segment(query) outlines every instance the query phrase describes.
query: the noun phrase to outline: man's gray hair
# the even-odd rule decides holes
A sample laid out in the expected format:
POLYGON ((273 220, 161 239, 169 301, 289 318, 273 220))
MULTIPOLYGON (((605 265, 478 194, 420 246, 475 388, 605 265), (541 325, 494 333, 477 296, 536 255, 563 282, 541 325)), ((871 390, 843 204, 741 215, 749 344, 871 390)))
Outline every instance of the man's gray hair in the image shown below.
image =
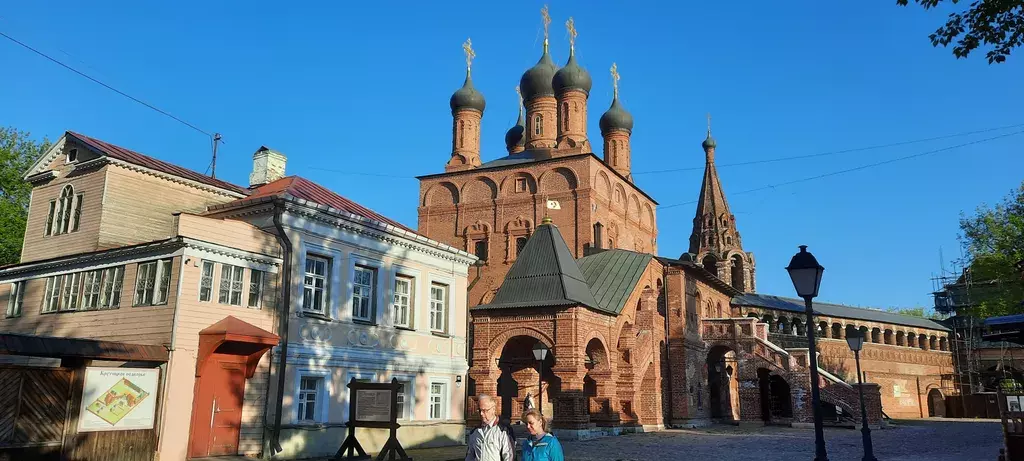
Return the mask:
POLYGON ((477 398, 478 402, 478 406, 482 406, 486 402, 496 403, 494 399, 494 398, 487 394, 479 394, 477 398))

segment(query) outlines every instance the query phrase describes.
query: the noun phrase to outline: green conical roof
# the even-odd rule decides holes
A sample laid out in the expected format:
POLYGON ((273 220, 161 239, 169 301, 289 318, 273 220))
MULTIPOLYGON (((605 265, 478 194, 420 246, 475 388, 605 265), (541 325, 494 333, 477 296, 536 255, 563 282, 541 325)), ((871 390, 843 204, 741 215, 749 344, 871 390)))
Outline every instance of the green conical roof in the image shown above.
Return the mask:
POLYGON ((478 309, 582 305, 596 309, 600 307, 591 292, 578 264, 555 225, 547 223, 538 227, 525 246, 510 269, 491 303, 473 308, 478 309))

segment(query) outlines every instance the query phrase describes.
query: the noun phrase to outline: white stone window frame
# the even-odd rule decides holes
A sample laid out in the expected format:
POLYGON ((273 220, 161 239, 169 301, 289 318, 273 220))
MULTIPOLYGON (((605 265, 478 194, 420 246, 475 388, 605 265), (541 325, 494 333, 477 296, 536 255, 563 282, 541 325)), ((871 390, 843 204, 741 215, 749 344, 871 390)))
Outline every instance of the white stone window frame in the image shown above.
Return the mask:
POLYGON ((397 328, 416 330, 421 317, 424 316, 416 311, 421 308, 423 304, 420 295, 423 281, 420 270, 397 264, 393 264, 391 274, 388 292, 386 295, 389 301, 388 306, 388 311, 384 317, 387 319, 387 324, 397 328), (410 299, 409 320, 407 325, 398 325, 393 322, 394 296, 394 292, 396 281, 399 277, 403 277, 412 279, 412 283, 410 295, 410 299))
POLYGON ((291 418, 293 423, 297 425, 326 424, 329 420, 330 399, 335 393, 333 386, 332 373, 332 369, 320 368, 299 367, 295 369, 295 377, 294 388, 292 394, 294 404, 291 410, 291 418), (310 377, 322 379, 323 386, 319 386, 317 390, 316 401, 317 407, 315 411, 315 417, 313 421, 303 420, 299 420, 298 409, 298 404, 301 391, 301 382, 303 377, 310 377))
POLYGON ((302 270, 299 281, 300 296, 298 296, 297 310, 304 314, 329 318, 338 318, 337 305, 332 299, 338 291, 336 284, 338 267, 338 252, 319 246, 306 243, 298 265, 302 270), (327 261, 324 277, 324 293, 322 297, 323 306, 321 310, 306 309, 304 306, 305 302, 305 289, 306 263, 310 256, 327 261))
POLYGON ((450 408, 452 400, 452 386, 450 377, 444 377, 432 376, 428 378, 427 395, 428 402, 427 409, 427 420, 442 421, 450 419, 450 408), (440 406, 440 417, 436 418, 432 417, 432 407, 434 403, 433 399, 434 395, 432 390, 434 384, 443 384, 444 386, 442 390, 440 406))
POLYGON ((416 374, 395 374, 392 374, 391 378, 406 383, 404 409, 403 414, 398 415, 398 420, 412 421, 416 420, 415 416, 416 396, 416 374))
POLYGON ((436 334, 448 336, 453 336, 454 316, 455 309, 454 305, 456 300, 454 296, 456 278, 435 273, 430 273, 428 276, 427 296, 426 309, 425 321, 427 321, 426 330, 436 334), (429 324, 432 298, 430 289, 435 284, 446 285, 445 327, 443 331, 434 330, 432 325, 429 324))
POLYGON ((375 325, 384 325, 385 311, 390 312, 390 309, 382 309, 381 306, 390 306, 390 303, 385 303, 384 295, 391 292, 393 287, 386 290, 381 289, 382 274, 387 274, 384 263, 380 260, 355 253, 350 253, 347 263, 346 274, 343 291, 345 298, 343 305, 344 312, 335 317, 354 323, 367 323, 375 325), (371 295, 371 310, 369 320, 353 317, 354 295, 354 278, 357 265, 373 270, 373 287, 371 295))

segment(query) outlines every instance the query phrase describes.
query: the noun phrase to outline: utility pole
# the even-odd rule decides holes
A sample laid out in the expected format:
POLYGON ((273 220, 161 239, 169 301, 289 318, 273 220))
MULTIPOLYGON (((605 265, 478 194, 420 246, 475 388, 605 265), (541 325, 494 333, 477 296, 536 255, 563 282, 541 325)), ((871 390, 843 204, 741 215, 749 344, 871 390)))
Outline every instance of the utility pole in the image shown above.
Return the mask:
POLYGON ((216 169, 217 153, 218 145, 221 141, 222 137, 220 133, 214 133, 213 138, 212 154, 211 171, 211 177, 214 178, 216 177, 216 169))

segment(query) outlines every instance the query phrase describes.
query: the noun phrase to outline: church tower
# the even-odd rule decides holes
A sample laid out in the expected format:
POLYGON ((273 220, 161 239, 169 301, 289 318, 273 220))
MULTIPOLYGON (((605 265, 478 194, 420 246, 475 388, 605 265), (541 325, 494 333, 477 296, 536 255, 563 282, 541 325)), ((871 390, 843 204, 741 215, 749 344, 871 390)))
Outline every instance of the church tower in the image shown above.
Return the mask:
POLYGON ((631 158, 630 140, 633 127, 633 116, 624 109, 618 98, 618 81, 620 77, 617 70, 617 65, 613 63, 611 69, 613 84, 613 100, 611 106, 602 116, 599 121, 600 130, 603 138, 604 158, 605 163, 632 183, 630 162, 631 158))
POLYGON ((735 217, 730 211, 714 161, 717 144, 711 133, 709 114, 707 138, 702 142, 706 160, 705 170, 693 225, 688 255, 683 255, 683 259, 689 258, 700 264, 706 269, 739 290, 746 292, 755 292, 755 274, 753 253, 743 251, 740 234, 736 227, 735 217))
POLYGON ((556 147, 557 130, 557 103, 554 92, 553 81, 554 75, 558 70, 549 53, 548 28, 551 22, 546 4, 542 10, 542 16, 544 24, 544 32, 543 53, 538 63, 523 74, 520 81, 520 86, 526 109, 526 128, 525 149, 552 149, 556 147))
POLYGON ((466 56, 467 67, 465 80, 463 86, 454 93, 450 100, 450 106, 453 118, 453 145, 451 157, 446 166, 445 171, 450 172, 476 168, 481 165, 480 154, 481 120, 486 105, 483 95, 474 88, 471 77, 471 63, 476 54, 472 48, 471 40, 467 39, 463 46, 466 56))
POLYGON ((517 123, 507 131, 505 137, 506 149, 510 155, 519 153, 525 151, 525 120, 523 112, 523 98, 519 87, 517 85, 516 91, 519 96, 518 113, 517 123))
POLYGON ((577 63, 575 56, 575 39, 577 33, 571 16, 566 23, 570 39, 570 53, 566 65, 556 72, 553 78, 553 88, 557 97, 558 111, 558 128, 557 147, 560 153, 586 153, 591 152, 590 144, 587 137, 587 102, 592 85, 592 79, 588 72, 577 63))

